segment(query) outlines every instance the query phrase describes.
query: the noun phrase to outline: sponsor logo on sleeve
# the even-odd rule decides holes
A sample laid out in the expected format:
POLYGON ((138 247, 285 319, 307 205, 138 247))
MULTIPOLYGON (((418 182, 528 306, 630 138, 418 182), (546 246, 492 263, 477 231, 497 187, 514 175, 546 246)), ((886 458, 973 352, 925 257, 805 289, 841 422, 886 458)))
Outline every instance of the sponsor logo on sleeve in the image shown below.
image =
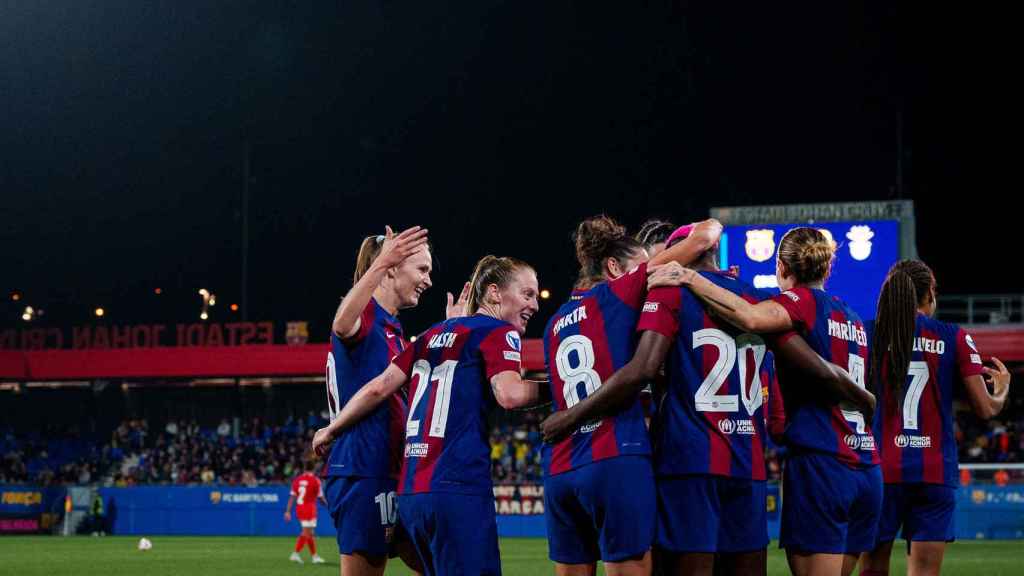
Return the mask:
POLYGON ((520 337, 518 333, 514 331, 509 331, 506 335, 506 341, 513 351, 519 352, 521 349, 521 341, 520 337))
POLYGON ((653 313, 657 312, 659 307, 659 303, 655 302, 645 302, 643 307, 642 312, 649 313, 653 313))
POLYGON ((517 362, 521 362, 521 354, 518 352, 514 352, 506 350, 503 353, 504 359, 507 360, 517 362))
POLYGON ((965 340, 968 345, 973 351, 977 353, 978 351, 972 336, 969 334, 965 334, 965 340))
POLYGON ((791 299, 791 300, 795 302, 799 302, 800 300, 799 296, 795 293, 791 291, 786 291, 782 293, 791 299))

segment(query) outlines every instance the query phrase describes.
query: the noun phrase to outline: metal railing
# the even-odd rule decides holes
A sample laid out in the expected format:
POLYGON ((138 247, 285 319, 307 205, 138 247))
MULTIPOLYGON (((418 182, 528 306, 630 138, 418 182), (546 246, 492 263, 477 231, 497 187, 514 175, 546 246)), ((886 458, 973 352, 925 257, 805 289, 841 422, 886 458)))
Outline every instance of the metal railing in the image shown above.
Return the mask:
POLYGON ((1024 294, 1003 294, 1001 295, 960 295, 940 296, 936 316, 939 320, 960 324, 995 324, 1024 323, 1024 294))

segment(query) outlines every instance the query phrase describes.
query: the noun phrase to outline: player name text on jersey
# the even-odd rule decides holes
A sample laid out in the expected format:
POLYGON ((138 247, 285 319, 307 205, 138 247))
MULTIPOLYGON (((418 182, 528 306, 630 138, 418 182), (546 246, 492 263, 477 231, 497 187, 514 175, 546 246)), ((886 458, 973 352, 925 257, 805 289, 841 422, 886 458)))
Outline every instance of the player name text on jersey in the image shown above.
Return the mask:
POLYGON ((575 324, 587 318, 585 306, 581 306, 559 319, 555 324, 552 330, 552 335, 557 335, 562 328, 575 324))
POLYGON ((914 338, 913 349, 914 352, 920 352, 931 353, 940 355, 944 354, 946 342, 942 340, 936 340, 922 337, 914 338))
POLYGON ((837 322, 828 318, 828 328, 829 336, 857 343, 859 346, 867 346, 867 338, 865 330, 848 321, 844 323, 837 322))
POLYGON ((446 332, 442 333, 438 333, 431 337, 427 347, 431 349, 442 348, 451 348, 457 338, 457 334, 453 332, 446 332))

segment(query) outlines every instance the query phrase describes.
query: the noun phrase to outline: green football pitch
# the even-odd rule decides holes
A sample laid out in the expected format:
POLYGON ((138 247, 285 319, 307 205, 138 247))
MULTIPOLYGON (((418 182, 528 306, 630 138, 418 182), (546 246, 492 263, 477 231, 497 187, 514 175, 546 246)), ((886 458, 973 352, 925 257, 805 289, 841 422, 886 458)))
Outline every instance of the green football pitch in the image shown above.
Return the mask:
MULTIPOLYGON (((46 575, 93 576, 139 575, 146 576, 200 576, 338 574, 339 569, 336 544, 329 538, 318 538, 318 549, 328 562, 322 565, 309 564, 308 550, 303 552, 306 564, 298 565, 287 561, 295 540, 291 538, 198 537, 152 537, 153 549, 143 552, 136 549, 138 539, 127 537, 84 537, 0 537, 0 574, 24 576, 46 575)), ((952 544, 946 551, 944 574, 997 576, 1024 574, 1024 541, 964 541, 952 544)), ((505 539, 501 542, 503 570, 506 576, 553 574, 553 566, 547 559, 546 539, 505 539)), ((769 574, 788 574, 782 552, 772 547, 769 556, 769 574)), ((892 564, 892 574, 906 574, 901 544, 892 564)), ((393 563, 387 571, 388 575, 409 574, 400 563, 393 563)))

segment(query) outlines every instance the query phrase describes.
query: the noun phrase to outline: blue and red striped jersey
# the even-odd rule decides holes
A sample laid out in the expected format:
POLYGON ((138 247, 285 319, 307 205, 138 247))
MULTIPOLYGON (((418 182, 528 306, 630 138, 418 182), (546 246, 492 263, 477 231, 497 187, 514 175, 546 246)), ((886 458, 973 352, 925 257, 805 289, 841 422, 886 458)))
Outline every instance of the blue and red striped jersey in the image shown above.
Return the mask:
MULTIPOLYGON (((646 291, 647 265, 643 264, 614 280, 599 283, 588 290, 575 292, 572 299, 561 306, 547 324, 544 334, 545 355, 555 411, 566 410, 596 391, 614 372, 624 366, 634 355, 636 340, 634 330, 646 291)), ((638 398, 616 415, 584 425, 569 437, 554 445, 544 444, 542 457, 545 474, 556 475, 596 461, 627 454, 650 454, 650 444, 644 421, 644 410, 638 398)))
MULTIPOLYGON (((372 298, 361 314, 359 331, 351 337, 343 340, 332 332, 327 364, 327 389, 328 405, 332 421, 340 412, 342 407, 368 382, 383 372, 389 364, 405 347, 401 325, 397 319, 372 298)), ((401 463, 402 429, 406 408, 404 391, 394 395, 365 418, 341 434, 333 446, 322 475, 328 476, 397 477, 401 463)))
MULTIPOLYGON (((674 341, 666 362, 668 386, 658 411, 655 444, 655 470, 657 475, 708 474, 755 480, 765 480, 764 447, 769 393, 776 384, 773 359, 762 336, 742 332, 720 318, 710 315, 698 297, 687 288, 672 287, 652 289, 644 305, 636 331, 654 331, 674 341)), ((757 302, 769 296, 727 273, 699 272, 709 281, 752 302, 757 302)))
POLYGON ((877 382, 873 383, 878 401, 876 413, 876 434, 880 444, 883 476, 886 483, 912 483, 921 482, 956 486, 958 482, 958 455, 955 437, 952 402, 954 386, 967 377, 983 374, 982 359, 971 336, 957 325, 942 322, 918 313, 916 320, 913 348, 907 378, 898 392, 877 382))
MULTIPOLYGON (((833 455, 841 462, 852 467, 877 465, 879 461, 876 443, 869 424, 859 411, 842 410, 840 406, 824 403, 814 383, 808 382, 798 369, 780 361, 779 368, 781 389, 786 401, 786 419, 785 443, 792 449, 816 451, 833 455)), ((863 387, 865 383, 868 352, 867 334, 862 321, 855 311, 838 298, 818 289, 798 287, 772 297, 788 312, 795 329, 822 358, 847 370, 853 380, 863 387)))
POLYGON ((450 319, 435 325, 421 335, 394 362, 409 378, 410 407, 405 426, 404 456, 398 490, 400 494, 443 492, 489 495, 493 493, 490 465, 490 452, 486 415, 493 401, 490 382, 492 377, 504 371, 519 372, 521 364, 521 340, 516 328, 504 321, 480 314, 450 319))

